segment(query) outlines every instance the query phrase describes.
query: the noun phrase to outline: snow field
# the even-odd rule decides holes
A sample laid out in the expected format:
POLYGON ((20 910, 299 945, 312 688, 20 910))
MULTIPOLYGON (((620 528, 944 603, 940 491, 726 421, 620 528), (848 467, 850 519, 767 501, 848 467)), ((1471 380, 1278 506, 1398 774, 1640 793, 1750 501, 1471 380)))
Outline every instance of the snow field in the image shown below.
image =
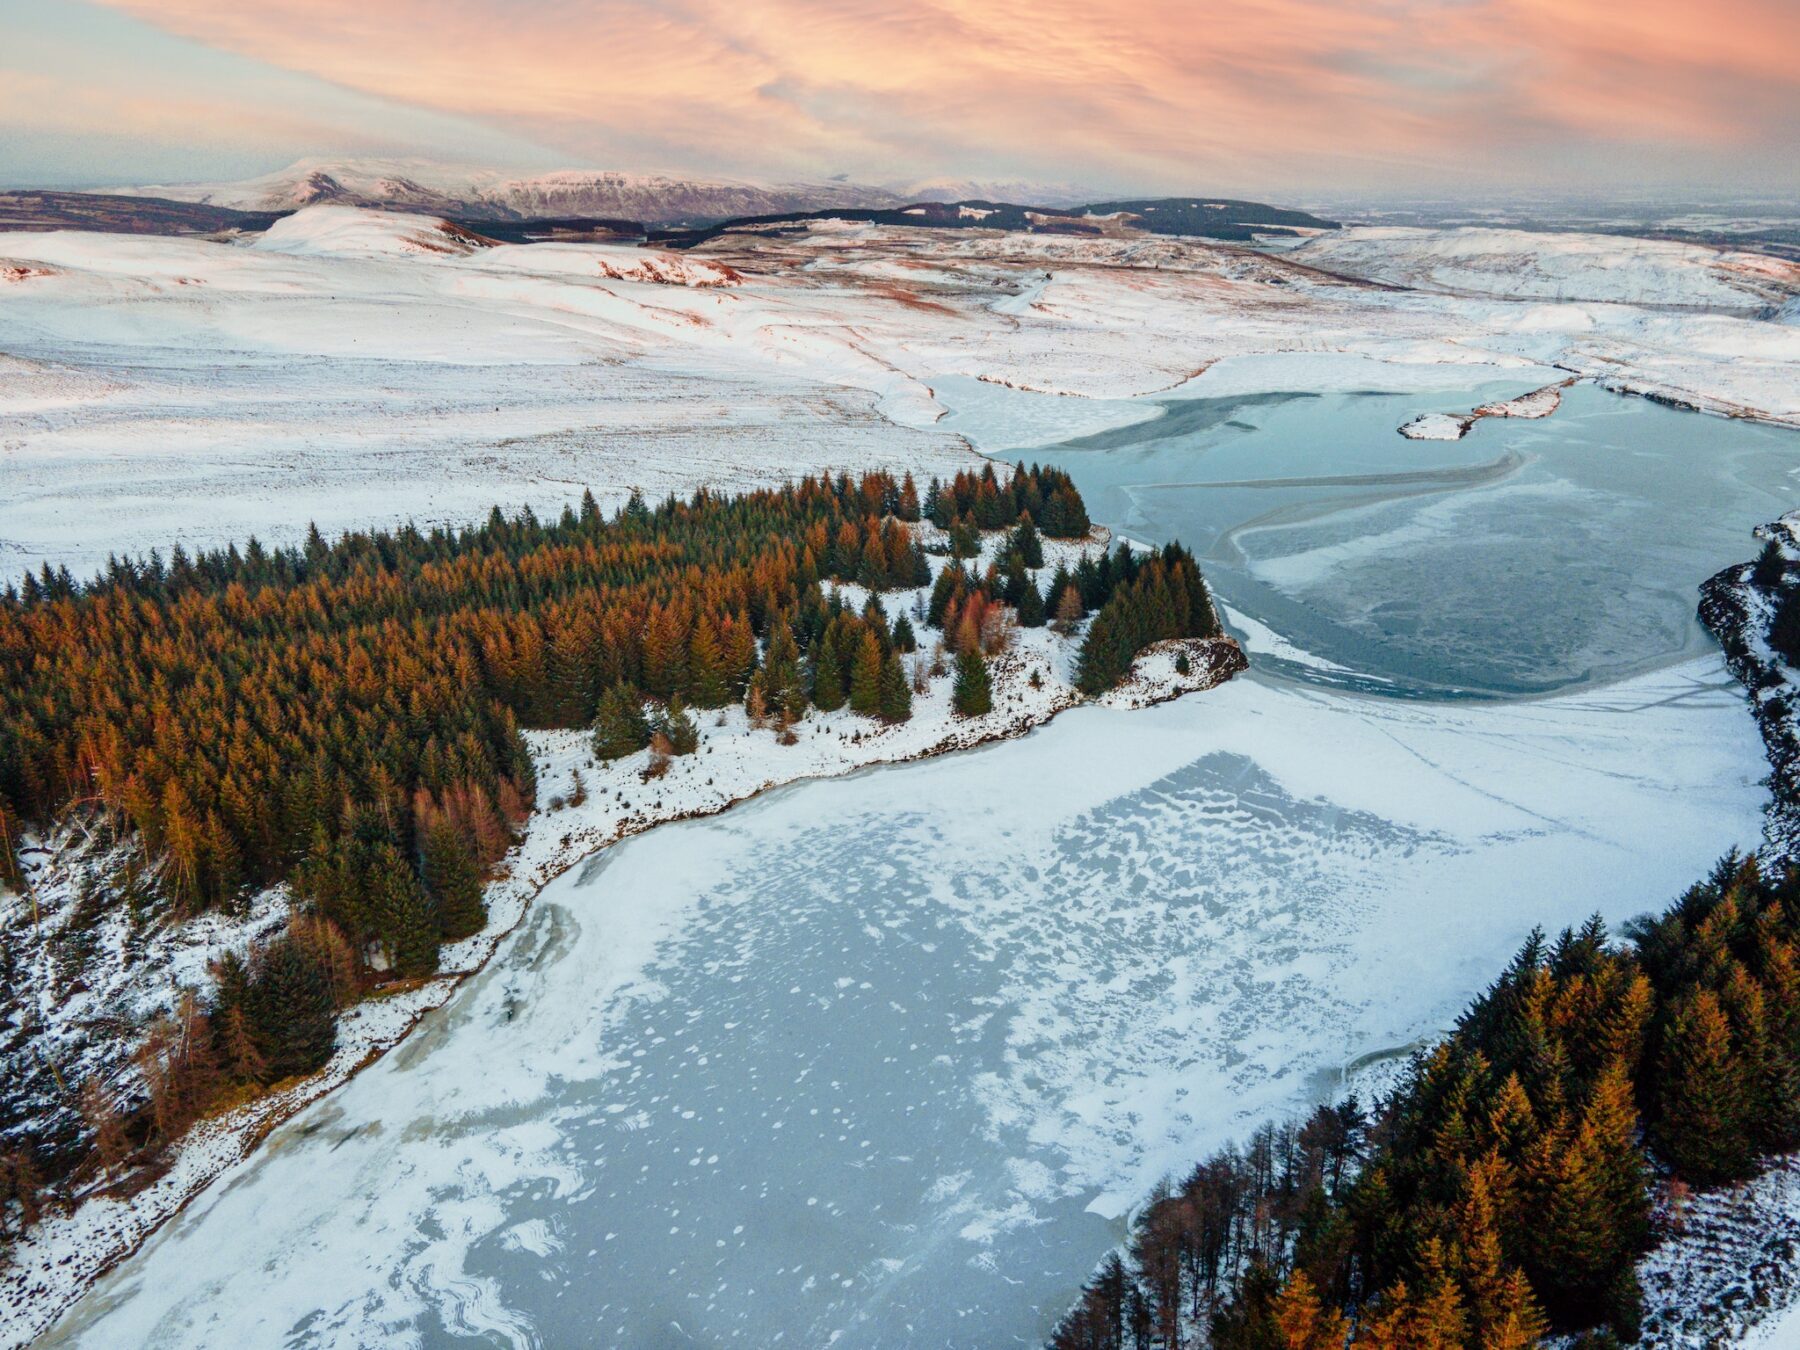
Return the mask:
MULTIPOLYGON (((1435 367, 1558 368, 1714 411, 1800 423, 1800 329, 1720 305, 1720 286, 1791 293, 1792 277, 1705 250, 1645 251, 1608 236, 1527 235, 1508 243, 1548 266, 1573 256, 1610 278, 1651 278, 1580 299, 1383 290, 1244 249, 1184 240, 1072 239, 822 224, 796 237, 727 236, 687 255, 598 244, 489 247, 447 234, 435 218, 315 205, 249 243, 62 233, 0 235, 0 433, 12 488, 0 534, 0 577, 49 562, 88 572, 113 551, 219 544, 253 530, 270 543, 297 537, 310 517, 324 528, 458 520, 498 502, 556 507, 585 486, 614 501, 636 484, 652 494, 776 481, 823 469, 953 471, 963 447, 933 426, 945 411, 934 390, 947 377, 1101 401, 1163 391, 1222 396, 1248 387, 1422 387, 1435 367)), ((1377 265, 1408 268, 1444 245, 1440 233, 1351 230, 1306 246, 1361 249, 1377 265)), ((1116 406, 1096 412, 1102 421, 1145 414, 1116 406)))

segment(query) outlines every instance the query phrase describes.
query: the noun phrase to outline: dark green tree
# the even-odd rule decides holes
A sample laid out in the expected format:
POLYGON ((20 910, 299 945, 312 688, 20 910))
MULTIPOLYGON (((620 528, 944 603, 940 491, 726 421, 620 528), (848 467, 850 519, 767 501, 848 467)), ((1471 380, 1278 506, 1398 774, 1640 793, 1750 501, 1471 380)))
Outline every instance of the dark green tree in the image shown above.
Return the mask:
POLYGON ((252 968, 247 999, 253 1036, 267 1083, 314 1072, 323 1067, 335 1046, 335 1011, 328 972, 317 954, 297 938, 283 934, 258 952, 252 968))
POLYGON ((883 720, 892 723, 909 721, 912 715, 912 693, 901 658, 897 652, 888 655, 881 663, 879 686, 879 713, 883 720))
POLYGON ((593 727, 592 746, 597 759, 614 760, 642 749, 649 744, 651 728, 644 710, 642 697, 634 687, 622 683, 611 686, 601 697, 593 727))
POLYGON ((991 684, 986 662, 980 650, 970 646, 957 656, 953 694, 953 708, 960 716, 970 717, 985 714, 992 709, 991 684))
POLYGON ((456 941, 479 932, 486 922, 486 916, 481 871, 470 842, 449 819, 441 819, 431 824, 422 843, 420 876, 433 900, 439 923, 439 934, 445 941, 456 941))

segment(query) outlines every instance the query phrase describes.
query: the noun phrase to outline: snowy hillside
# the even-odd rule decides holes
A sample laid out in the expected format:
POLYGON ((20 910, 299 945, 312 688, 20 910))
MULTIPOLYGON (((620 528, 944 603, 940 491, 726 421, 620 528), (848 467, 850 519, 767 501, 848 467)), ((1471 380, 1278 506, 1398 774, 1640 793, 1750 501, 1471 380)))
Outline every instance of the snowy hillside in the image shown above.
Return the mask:
POLYGON ((383 257, 419 254, 466 256, 491 245, 486 240, 447 221, 426 216, 379 213, 348 206, 322 205, 311 207, 277 221, 250 245, 262 251, 307 256, 342 257, 383 257))
POLYGON ((1382 227, 1353 229, 1311 240, 1289 256, 1315 267, 1386 284, 1470 295, 1746 310, 1781 303, 1800 293, 1800 265, 1754 253, 1711 249, 1699 245, 1592 234, 1562 234, 1479 228, 1440 230, 1382 227))

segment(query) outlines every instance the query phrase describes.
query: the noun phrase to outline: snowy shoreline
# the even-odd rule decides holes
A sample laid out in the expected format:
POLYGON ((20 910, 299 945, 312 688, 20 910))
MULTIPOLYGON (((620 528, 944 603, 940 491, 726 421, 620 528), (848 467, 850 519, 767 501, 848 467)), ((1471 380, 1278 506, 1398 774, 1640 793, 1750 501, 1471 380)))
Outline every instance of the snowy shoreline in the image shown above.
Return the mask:
MULTIPOLYGON (((715 815, 780 787, 949 754, 1026 735, 1068 708, 1088 705, 1137 710, 1220 685, 1248 667, 1240 645, 1232 638, 1172 640, 1142 652, 1124 684, 1095 699, 1082 699, 1071 683, 1076 640, 1038 629, 1019 631, 1014 645, 991 660, 994 710, 977 718, 958 718, 950 708, 950 680, 940 677, 916 702, 913 721, 886 727, 845 711, 814 715, 798 725, 799 743, 783 747, 767 729, 753 727, 740 707, 704 717, 700 752, 672 760, 666 778, 641 781, 646 751, 609 763, 593 763, 586 731, 528 731, 542 801, 487 892, 488 921, 481 933, 445 948, 440 975, 345 1009, 332 1059, 317 1075, 198 1123, 176 1148, 167 1169, 128 1199, 93 1193, 65 1214, 48 1215, 14 1248, 0 1274, 0 1346, 23 1346, 52 1327, 101 1277, 134 1254, 169 1221, 256 1150, 271 1132, 403 1043, 429 1012, 445 1005, 467 980, 481 972, 525 918, 538 894, 555 878, 617 844, 671 822, 715 815), (562 804, 578 772, 587 796, 579 806, 562 804), (1189 673, 1175 669, 1179 652, 1189 655, 1189 673)), ((1107 543, 1100 529, 1076 544, 1045 540, 1049 559, 1107 543)))

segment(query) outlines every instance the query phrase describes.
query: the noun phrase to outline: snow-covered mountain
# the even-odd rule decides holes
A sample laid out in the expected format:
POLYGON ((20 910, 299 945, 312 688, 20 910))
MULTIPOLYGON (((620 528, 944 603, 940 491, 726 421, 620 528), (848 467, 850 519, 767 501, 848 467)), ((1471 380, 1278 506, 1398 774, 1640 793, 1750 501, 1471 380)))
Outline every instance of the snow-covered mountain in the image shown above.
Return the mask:
POLYGON ((361 159, 353 160, 303 160, 271 174, 237 182, 135 186, 114 191, 256 211, 280 211, 324 203, 409 209, 469 218, 586 217, 640 221, 654 226, 841 206, 880 207, 900 205, 902 199, 886 189, 844 182, 765 184, 725 179, 696 179, 675 174, 573 169, 520 177, 480 166, 451 165, 416 159, 361 159))
POLYGON ((1099 199, 1103 193, 1071 183, 1045 183, 1020 180, 998 180, 934 178, 899 185, 896 190, 908 202, 930 202, 992 201, 1034 206, 1072 206, 1099 199))

